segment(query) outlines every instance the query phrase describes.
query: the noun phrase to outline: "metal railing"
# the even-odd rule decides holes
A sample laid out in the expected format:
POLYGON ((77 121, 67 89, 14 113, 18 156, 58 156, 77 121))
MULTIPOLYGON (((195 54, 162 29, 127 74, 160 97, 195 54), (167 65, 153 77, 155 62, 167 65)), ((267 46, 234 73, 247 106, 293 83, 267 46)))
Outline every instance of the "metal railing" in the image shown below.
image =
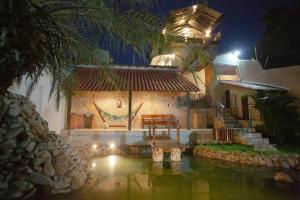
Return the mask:
POLYGON ((209 108, 209 96, 201 94, 190 94, 189 99, 189 102, 188 100, 186 96, 178 97, 177 98, 177 104, 178 108, 184 107, 188 107, 188 101, 190 104, 189 106, 192 108, 209 108))
POLYGON ((216 118, 217 116, 220 120, 225 121, 225 116, 226 112, 225 108, 226 109, 224 105, 218 101, 217 101, 215 106, 216 110, 216 118))

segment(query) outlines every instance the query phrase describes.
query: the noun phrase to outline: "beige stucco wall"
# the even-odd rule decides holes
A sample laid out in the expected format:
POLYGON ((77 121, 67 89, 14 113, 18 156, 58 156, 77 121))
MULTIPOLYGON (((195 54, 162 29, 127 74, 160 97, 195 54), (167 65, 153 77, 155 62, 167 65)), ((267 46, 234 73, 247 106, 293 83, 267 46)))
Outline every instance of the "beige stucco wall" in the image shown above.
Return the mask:
MULTIPOLYGON (((93 128, 104 128, 104 124, 96 110, 93 104, 94 101, 102 109, 107 112, 111 114, 118 115, 126 115, 128 112, 128 92, 86 92, 81 92, 74 96, 72 102, 72 113, 83 114, 88 113, 94 115, 95 123, 93 124, 93 128), (119 98, 122 103, 122 108, 117 108, 117 102, 119 98)), ((132 110, 133 112, 138 108, 141 103, 143 103, 142 107, 135 118, 132 123, 132 128, 141 128, 141 114, 173 114, 176 116, 180 123, 181 128, 187 128, 187 113, 186 108, 177 108, 177 102, 176 97, 182 95, 186 95, 183 93, 177 93, 155 92, 132 92, 132 110)), ((117 122, 107 120, 107 124, 116 124, 117 122)), ((121 124, 127 125, 127 120, 123 122, 118 122, 121 124)))
MULTIPOLYGON (((237 117, 242 118, 243 115, 242 110, 242 102, 241 100, 243 96, 253 94, 255 91, 248 89, 240 87, 229 85, 223 84, 219 84, 215 89, 215 93, 217 101, 222 102, 222 96, 225 95, 225 91, 228 90, 230 90, 230 96, 231 106, 236 108, 232 110, 234 115, 239 116, 237 117)), ((254 103, 252 99, 249 96, 248 98, 248 102, 250 105, 254 103)))
POLYGON ((259 62, 254 60, 252 61, 239 61, 239 68, 242 81, 246 81, 262 83, 274 85, 287 88, 290 92, 291 93, 295 95, 300 99, 300 66, 296 66, 288 67, 273 69, 263 70, 259 62))
POLYGON ((205 68, 203 69, 202 70, 193 72, 196 78, 196 81, 192 73, 187 71, 183 74, 185 78, 186 78, 191 82, 196 85, 200 89, 200 93, 202 94, 206 94, 206 87, 205 82, 206 84, 205 77, 205 68))

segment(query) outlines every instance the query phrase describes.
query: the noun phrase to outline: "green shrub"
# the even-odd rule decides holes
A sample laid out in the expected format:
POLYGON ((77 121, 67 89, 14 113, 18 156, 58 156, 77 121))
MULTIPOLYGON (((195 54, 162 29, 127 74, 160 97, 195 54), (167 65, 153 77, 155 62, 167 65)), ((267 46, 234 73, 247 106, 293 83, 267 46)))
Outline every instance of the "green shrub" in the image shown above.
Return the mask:
POLYGON ((260 111, 263 122, 261 129, 263 129, 264 134, 271 139, 271 141, 278 144, 289 143, 300 143, 299 141, 293 141, 295 137, 299 136, 300 129, 299 110, 298 105, 297 98, 293 96, 286 91, 269 92, 261 91, 256 92, 258 93, 251 95, 255 102, 255 107, 260 111))

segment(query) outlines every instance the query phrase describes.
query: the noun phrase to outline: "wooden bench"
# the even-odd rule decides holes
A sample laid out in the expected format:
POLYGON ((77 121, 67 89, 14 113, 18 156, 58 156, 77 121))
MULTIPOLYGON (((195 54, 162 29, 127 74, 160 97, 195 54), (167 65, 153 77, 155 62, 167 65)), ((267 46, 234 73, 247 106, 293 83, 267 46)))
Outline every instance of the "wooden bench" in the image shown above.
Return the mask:
POLYGON ((144 129, 146 125, 147 126, 156 127, 161 126, 165 128, 176 128, 177 122, 175 115, 171 114, 153 114, 151 115, 142 115, 142 126, 144 129))

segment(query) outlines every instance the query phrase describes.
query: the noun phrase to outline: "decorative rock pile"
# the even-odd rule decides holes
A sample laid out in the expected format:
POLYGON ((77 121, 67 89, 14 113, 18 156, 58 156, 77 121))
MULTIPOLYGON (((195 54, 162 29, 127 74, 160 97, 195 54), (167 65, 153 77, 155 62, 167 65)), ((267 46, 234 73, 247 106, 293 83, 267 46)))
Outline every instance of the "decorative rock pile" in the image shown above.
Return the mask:
POLYGON ((51 194, 66 193, 79 188, 84 184, 88 177, 87 170, 86 172, 89 156, 89 150, 87 146, 75 147, 65 143, 61 137, 49 132, 48 125, 35 110, 35 106, 24 97, 20 95, 12 94, 7 94, 4 96, 0 96, 0 199, 13 199, 32 195, 36 190, 35 185, 43 185, 47 192, 51 194))
POLYGON ((181 161, 181 150, 178 148, 172 148, 171 151, 170 157, 171 161, 173 161, 177 162, 181 161))
POLYGON ((277 168, 292 169, 300 169, 300 157, 297 155, 289 155, 267 154, 252 154, 236 151, 232 152, 222 151, 217 151, 204 147, 197 147, 199 148, 195 148, 194 153, 195 156, 200 156, 215 159, 225 160, 228 161, 242 164, 246 164, 256 166, 261 166, 277 168))

